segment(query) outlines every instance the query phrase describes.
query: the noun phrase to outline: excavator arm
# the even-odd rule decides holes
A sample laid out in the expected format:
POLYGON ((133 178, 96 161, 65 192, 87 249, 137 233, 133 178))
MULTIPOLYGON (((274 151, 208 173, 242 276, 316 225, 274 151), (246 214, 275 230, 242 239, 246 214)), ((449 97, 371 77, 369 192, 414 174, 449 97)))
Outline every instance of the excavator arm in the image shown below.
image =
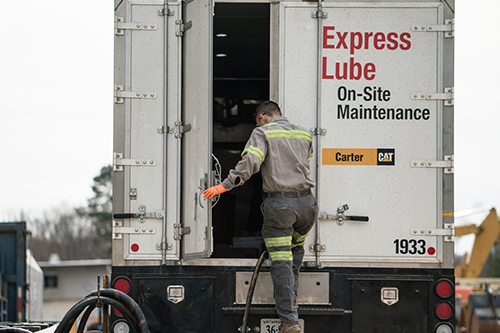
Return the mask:
POLYGON ((496 211, 493 207, 489 214, 480 226, 472 225, 459 226, 455 228, 455 236, 457 237, 469 234, 475 234, 475 239, 471 255, 467 265, 467 254, 464 255, 461 265, 455 268, 455 275, 458 277, 478 277, 481 272, 491 250, 491 249, 498 241, 500 233, 500 225, 496 211))

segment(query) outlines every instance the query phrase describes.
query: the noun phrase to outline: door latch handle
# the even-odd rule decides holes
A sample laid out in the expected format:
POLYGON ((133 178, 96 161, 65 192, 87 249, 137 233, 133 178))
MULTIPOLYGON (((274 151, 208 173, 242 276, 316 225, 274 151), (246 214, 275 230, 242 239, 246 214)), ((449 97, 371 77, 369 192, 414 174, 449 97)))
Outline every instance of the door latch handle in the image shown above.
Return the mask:
MULTIPOLYGON (((198 186, 199 190, 198 197, 199 195, 199 199, 198 202, 202 209, 203 208, 204 210, 204 206, 202 204, 202 192, 207 189, 208 175, 209 174, 205 173, 205 177, 200 179, 200 185, 198 186)), ((207 200, 205 199, 203 198, 203 200, 207 200)))
POLYGON ((370 217, 366 216, 348 215, 344 215, 345 211, 349 209, 349 205, 345 204, 344 205, 337 208, 337 213, 336 215, 330 214, 324 211, 320 212, 319 219, 322 220, 332 220, 336 221, 339 226, 343 225, 345 220, 359 222, 368 222, 370 217))
POLYGON ((164 211, 158 211, 151 213, 146 213, 146 207, 145 205, 141 205, 138 207, 139 211, 138 213, 115 213, 112 215, 113 219, 138 219, 140 223, 144 223, 146 218, 153 218, 160 219, 164 217, 164 211))

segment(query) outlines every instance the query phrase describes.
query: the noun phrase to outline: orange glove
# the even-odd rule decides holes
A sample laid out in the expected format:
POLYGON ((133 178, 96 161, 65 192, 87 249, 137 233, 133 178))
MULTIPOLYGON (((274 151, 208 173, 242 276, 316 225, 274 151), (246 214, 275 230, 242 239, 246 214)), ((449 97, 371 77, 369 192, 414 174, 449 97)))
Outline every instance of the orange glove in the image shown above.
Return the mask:
POLYGON ((217 195, 221 194, 228 191, 228 190, 224 188, 222 184, 220 184, 209 188, 202 192, 202 195, 203 193, 205 199, 210 199, 217 195))

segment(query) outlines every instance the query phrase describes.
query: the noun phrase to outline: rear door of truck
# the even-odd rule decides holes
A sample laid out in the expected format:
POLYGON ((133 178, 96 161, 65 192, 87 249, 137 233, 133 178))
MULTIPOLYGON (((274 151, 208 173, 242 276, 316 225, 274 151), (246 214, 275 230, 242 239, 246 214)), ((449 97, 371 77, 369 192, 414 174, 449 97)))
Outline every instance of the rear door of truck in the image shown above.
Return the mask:
POLYGON ((324 3, 321 16, 316 6, 302 3, 281 3, 280 18, 280 102, 289 118, 310 128, 315 133, 316 155, 311 169, 316 171, 318 201, 322 212, 316 236, 308 237, 307 243, 309 250, 306 260, 314 260, 314 250, 324 262, 347 262, 360 266, 441 266, 451 256, 443 257, 443 251, 453 254, 452 231, 452 197, 452 146, 449 133, 443 136, 443 129, 453 131, 448 124, 452 110, 452 85, 445 85, 444 72, 447 65, 444 58, 445 36, 452 34, 452 24, 443 20, 443 5, 439 3, 402 4, 398 3, 324 3), (334 218, 338 208, 345 205, 350 208, 343 215, 369 216, 369 222, 339 221, 334 218))
POLYGON ((165 60, 166 20, 157 13, 164 8, 158 1, 125 1, 120 3, 115 12, 115 81, 113 187, 113 247, 114 265, 124 265, 125 261, 162 260, 161 250, 164 234, 166 205, 165 178, 165 162, 167 158, 166 137, 163 133, 163 125, 166 119, 165 107, 166 93, 165 60))
POLYGON ((186 1, 184 26, 189 29, 184 32, 183 43, 184 74, 183 87, 183 119, 189 130, 183 137, 183 175, 182 179, 183 189, 183 227, 188 229, 189 234, 183 237, 182 256, 188 258, 209 257, 212 251, 211 201, 203 198, 202 191, 211 185, 212 139, 212 104, 212 76, 213 2, 209 0, 186 1))
POLYGON ((211 203, 203 199, 201 192, 211 184, 211 148, 212 114, 212 21, 213 5, 211 1, 203 0, 190 1, 184 5, 179 2, 167 2, 160 0, 117 1, 115 13, 115 109, 114 148, 113 255, 113 265, 125 265, 126 261, 139 265, 150 265, 154 262, 184 258, 210 257, 212 233, 210 217, 211 203))

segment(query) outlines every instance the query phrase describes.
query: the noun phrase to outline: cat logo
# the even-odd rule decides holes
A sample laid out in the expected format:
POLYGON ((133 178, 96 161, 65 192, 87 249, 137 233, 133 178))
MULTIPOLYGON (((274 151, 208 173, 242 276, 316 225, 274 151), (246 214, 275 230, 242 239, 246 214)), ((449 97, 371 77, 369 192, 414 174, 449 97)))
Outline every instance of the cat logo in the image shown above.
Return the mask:
POLYGON ((381 148, 377 149, 377 165, 395 165, 395 149, 379 149, 381 148))
POLYGON ((322 148, 322 164, 327 165, 360 166, 364 165, 375 166, 395 166, 395 148, 322 148))

